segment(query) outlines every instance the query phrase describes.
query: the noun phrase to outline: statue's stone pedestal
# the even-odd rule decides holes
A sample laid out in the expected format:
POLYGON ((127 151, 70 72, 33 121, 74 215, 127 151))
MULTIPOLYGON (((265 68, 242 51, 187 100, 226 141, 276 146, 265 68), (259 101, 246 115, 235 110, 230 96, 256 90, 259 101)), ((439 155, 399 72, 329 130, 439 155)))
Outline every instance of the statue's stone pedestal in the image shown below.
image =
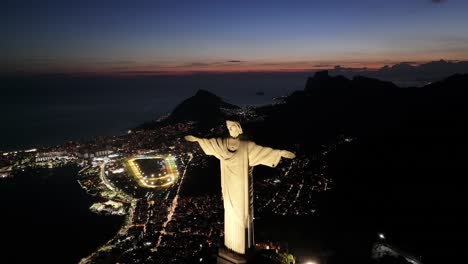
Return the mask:
POLYGON ((238 254, 231 251, 225 248, 220 248, 218 254, 217 260, 217 264, 236 264, 247 263, 247 256, 238 254))

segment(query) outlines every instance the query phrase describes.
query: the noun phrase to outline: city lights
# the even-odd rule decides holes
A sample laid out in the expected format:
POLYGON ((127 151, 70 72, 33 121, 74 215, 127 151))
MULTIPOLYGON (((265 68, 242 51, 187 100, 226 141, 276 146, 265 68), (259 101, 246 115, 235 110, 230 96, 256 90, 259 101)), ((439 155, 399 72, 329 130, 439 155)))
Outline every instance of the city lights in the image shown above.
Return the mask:
POLYGON ((383 233, 379 233, 379 235, 378 235, 380 239, 384 240, 385 239, 385 235, 383 233))
POLYGON ((164 157, 164 156, 155 155, 153 156, 142 156, 130 158, 126 161, 126 165, 127 169, 131 175, 135 178, 138 184, 142 187, 149 188, 166 187, 172 185, 178 177, 178 172, 175 163, 174 158, 171 156, 164 157), (146 168, 142 168, 143 165, 137 163, 144 161, 149 161, 160 162, 159 164, 157 163, 160 167, 152 167, 155 165, 152 165, 146 168), (164 170, 164 174, 162 177, 160 172, 152 170, 164 170), (157 176, 155 176, 157 172, 157 176))

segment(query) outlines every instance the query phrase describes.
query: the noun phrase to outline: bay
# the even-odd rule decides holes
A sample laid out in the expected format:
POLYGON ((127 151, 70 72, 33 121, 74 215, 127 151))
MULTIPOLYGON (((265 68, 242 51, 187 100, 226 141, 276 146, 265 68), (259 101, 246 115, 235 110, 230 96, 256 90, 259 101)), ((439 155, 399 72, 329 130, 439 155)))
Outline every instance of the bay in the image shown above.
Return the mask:
POLYGON ((93 252, 100 246, 113 237, 123 223, 124 217, 98 215, 90 211, 89 208, 95 199, 87 194, 80 186, 76 179, 77 167, 69 166, 64 168, 29 170, 18 174, 13 178, 1 179, 0 184, 0 223, 1 239, 3 243, 0 258, 0 263, 76 263, 93 252))

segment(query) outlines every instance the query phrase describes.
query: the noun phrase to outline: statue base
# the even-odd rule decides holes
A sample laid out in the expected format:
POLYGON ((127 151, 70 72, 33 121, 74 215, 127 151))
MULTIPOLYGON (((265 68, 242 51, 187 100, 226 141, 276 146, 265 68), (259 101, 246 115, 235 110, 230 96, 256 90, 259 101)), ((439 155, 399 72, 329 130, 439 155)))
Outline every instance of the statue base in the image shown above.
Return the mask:
POLYGON ((236 264, 247 263, 247 256, 245 255, 238 254, 224 247, 219 249, 217 260, 217 264, 236 264))

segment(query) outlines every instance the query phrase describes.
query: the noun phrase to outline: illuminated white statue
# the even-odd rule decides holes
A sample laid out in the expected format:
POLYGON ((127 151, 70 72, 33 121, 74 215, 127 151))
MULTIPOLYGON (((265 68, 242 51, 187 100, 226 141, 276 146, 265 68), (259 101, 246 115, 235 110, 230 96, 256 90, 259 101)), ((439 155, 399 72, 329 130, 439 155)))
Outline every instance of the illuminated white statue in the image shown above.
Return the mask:
POLYGON ((242 132, 242 128, 238 122, 227 120, 226 124, 231 137, 225 138, 199 138, 189 135, 184 138, 188 141, 199 143, 205 154, 214 156, 220 160, 221 172, 221 181, 224 210, 224 241, 226 248, 240 254, 245 254, 247 250, 253 248, 254 244, 253 237, 253 194, 251 172, 251 168, 257 165, 265 165, 271 167, 275 167, 282 157, 290 159, 295 157, 294 153, 284 150, 278 150, 267 147, 259 146, 253 142, 240 140, 238 137, 242 132))

